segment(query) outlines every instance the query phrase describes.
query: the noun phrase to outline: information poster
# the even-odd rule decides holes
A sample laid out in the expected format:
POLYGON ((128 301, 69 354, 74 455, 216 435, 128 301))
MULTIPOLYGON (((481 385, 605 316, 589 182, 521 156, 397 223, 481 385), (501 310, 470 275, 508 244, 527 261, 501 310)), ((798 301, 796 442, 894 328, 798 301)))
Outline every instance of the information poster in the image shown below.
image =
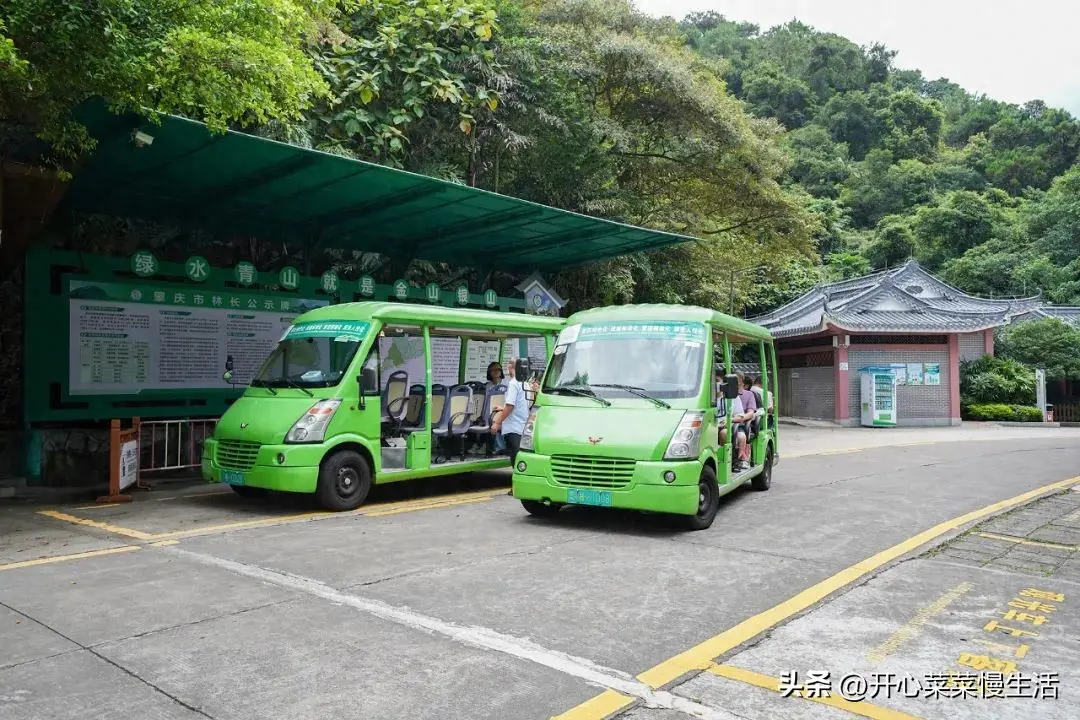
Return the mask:
POLYGON ((924 383, 928 386, 940 386, 941 380, 940 364, 924 364, 924 383))
POLYGON ((907 385, 924 385, 923 370, 923 363, 906 363, 907 385))
POLYGON ((490 363, 499 361, 499 341, 469 341, 466 347, 466 370, 465 381, 487 382, 487 369, 490 363))
POLYGON ((521 343, 525 341, 526 352, 529 359, 533 373, 538 378, 542 376, 546 366, 546 340, 542 337, 533 337, 529 338, 509 338, 505 341, 502 360, 505 365, 509 360, 518 358, 521 353, 521 343))
MULTIPOLYGON (((424 384, 426 372, 422 337, 400 337, 388 338, 384 337, 379 340, 382 366, 381 371, 382 381, 385 385, 391 373, 403 370, 407 373, 409 385, 424 384)), ((433 383, 451 386, 458 383, 460 360, 460 338, 432 337, 432 363, 433 383)))
POLYGON ((895 380, 895 384, 898 386, 902 386, 907 384, 907 365, 892 368, 895 380))
POLYGON ((450 386, 458 384, 461 358, 461 339, 448 337, 433 337, 431 341, 432 345, 432 362, 433 382, 450 386))
POLYGON ((73 395, 104 394, 134 394, 148 390, 217 389, 231 386, 222 378, 228 356, 234 360, 233 383, 246 386, 297 315, 327 302, 242 293, 218 292, 176 287, 166 289, 132 285, 72 281, 69 286, 69 392, 73 395))

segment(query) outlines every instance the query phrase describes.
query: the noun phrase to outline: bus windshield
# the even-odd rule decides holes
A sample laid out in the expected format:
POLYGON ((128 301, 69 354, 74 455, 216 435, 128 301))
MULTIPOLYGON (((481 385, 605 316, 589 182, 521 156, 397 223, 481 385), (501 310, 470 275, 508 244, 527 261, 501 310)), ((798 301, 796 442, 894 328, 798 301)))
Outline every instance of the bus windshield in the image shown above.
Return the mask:
POLYGON ((322 388, 335 386, 339 384, 361 343, 360 338, 309 337, 284 338, 263 364, 251 383, 255 387, 293 387, 306 388, 317 387, 322 388))
POLYGON ((654 400, 695 398, 700 393, 705 353, 705 327, 695 323, 643 323, 581 325, 568 328, 560 337, 544 382, 543 391, 552 394, 587 394, 602 398, 642 398, 654 400))

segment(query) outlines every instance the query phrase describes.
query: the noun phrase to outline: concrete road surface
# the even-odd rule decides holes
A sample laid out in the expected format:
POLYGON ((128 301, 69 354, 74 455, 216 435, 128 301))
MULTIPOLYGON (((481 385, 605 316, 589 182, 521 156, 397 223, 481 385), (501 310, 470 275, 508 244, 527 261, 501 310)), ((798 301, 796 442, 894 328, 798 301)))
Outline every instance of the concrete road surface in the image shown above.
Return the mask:
POLYGON ((728 495, 710 531, 682 533, 660 516, 570 508, 551 521, 532 519, 505 490, 505 472, 380 491, 370 504, 353 513, 328 515, 295 497, 249 502, 216 485, 149 494, 128 505, 13 506, 0 511, 0 719, 213 718, 217 720, 436 718, 631 718, 1002 717, 1080 718, 1080 492, 1080 435, 1074 431, 989 428, 885 434, 858 430, 789 431, 771 491, 728 495), (985 699, 1000 684, 1004 699, 985 699))

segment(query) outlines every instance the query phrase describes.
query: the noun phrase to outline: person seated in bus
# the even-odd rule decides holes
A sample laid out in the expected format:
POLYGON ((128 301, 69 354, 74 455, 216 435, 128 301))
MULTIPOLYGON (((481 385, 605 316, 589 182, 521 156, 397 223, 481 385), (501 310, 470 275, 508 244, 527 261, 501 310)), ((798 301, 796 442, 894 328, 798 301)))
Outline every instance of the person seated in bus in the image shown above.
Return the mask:
POLYGON ((736 373, 741 388, 738 396, 742 412, 738 414, 733 412, 733 424, 738 423, 740 429, 736 433, 735 441, 737 450, 738 470, 745 470, 750 468, 750 446, 748 440, 753 436, 751 424, 756 416, 757 404, 755 394, 750 390, 752 383, 749 378, 742 373, 736 373))
MULTIPOLYGON (((488 365, 486 376, 485 391, 489 391, 493 387, 505 382, 504 376, 501 364, 497 361, 493 361, 488 365)), ((498 454, 503 454, 506 449, 505 441, 501 433, 492 434, 485 440, 486 452, 487 455, 498 454)), ((502 406, 489 408, 489 412, 492 417, 502 409, 502 406)), ((487 422, 489 418, 483 418, 481 422, 487 422)))
MULTIPOLYGON (((732 428, 734 435, 734 453, 733 468, 737 471, 749 469, 749 447, 746 423, 754 417, 753 411, 748 412, 744 410, 740 396, 736 396, 731 402, 732 428)), ((721 394, 717 402, 717 421, 719 428, 719 440, 721 445, 726 445, 727 441, 726 412, 726 400, 721 394)))

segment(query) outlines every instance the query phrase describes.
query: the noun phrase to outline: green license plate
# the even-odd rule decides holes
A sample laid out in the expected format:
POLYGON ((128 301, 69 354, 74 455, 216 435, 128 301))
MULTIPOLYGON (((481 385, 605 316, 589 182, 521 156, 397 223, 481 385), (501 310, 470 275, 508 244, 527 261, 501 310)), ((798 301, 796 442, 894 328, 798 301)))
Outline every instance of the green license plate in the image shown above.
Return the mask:
POLYGON ((571 489, 567 489, 567 503, 570 504, 610 507, 612 506, 612 493, 609 491, 586 489, 571 489))
POLYGON ((243 473, 232 471, 222 471, 221 476, 222 482, 232 485, 244 485, 244 477, 243 473))

